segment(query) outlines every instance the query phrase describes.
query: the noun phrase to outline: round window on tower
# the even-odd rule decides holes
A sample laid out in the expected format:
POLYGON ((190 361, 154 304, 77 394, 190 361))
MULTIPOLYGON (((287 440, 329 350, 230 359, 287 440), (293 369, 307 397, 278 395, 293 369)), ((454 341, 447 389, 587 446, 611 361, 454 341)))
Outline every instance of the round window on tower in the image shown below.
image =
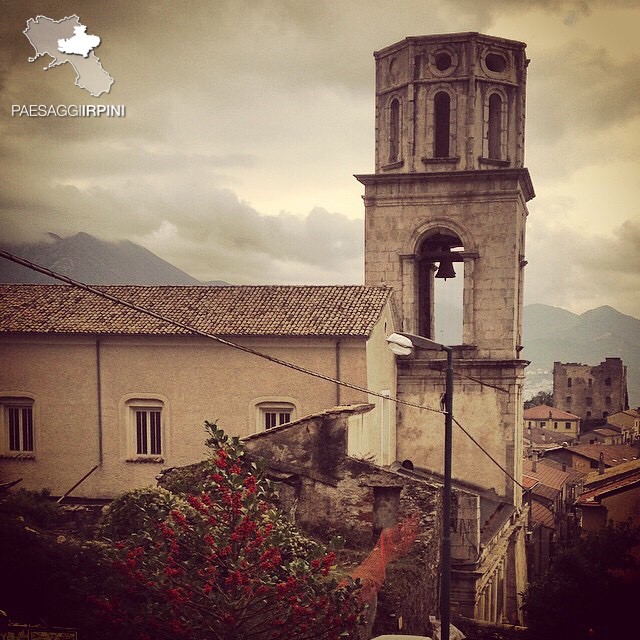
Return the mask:
POLYGON ((481 58, 482 65, 486 73, 492 76, 501 75, 508 70, 509 64, 507 57, 502 53, 494 51, 487 51, 481 58))
POLYGON ((448 76, 453 73, 458 63, 458 58, 455 50, 448 48, 440 48, 430 53, 428 57, 429 67, 432 74, 437 77, 443 77, 448 76))

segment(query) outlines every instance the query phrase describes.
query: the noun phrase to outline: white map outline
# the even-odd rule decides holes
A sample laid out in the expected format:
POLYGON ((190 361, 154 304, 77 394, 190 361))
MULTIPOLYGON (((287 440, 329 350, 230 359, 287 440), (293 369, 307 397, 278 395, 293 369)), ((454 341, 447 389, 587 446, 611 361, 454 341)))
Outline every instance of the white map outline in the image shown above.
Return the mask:
MULTIPOLYGON (((75 85, 87 91, 94 97, 98 97, 103 93, 108 93, 115 81, 104 68, 93 50, 100 44, 101 40, 99 36, 88 35, 87 38, 96 38, 100 41, 88 51, 86 56, 81 53, 67 53, 59 48, 59 42, 71 40, 79 35, 76 30, 78 27, 83 29, 82 33, 86 32, 87 27, 80 22, 80 17, 76 13, 57 20, 55 20, 39 13, 35 18, 27 19, 27 26, 23 33, 27 38, 35 51, 36 55, 27 59, 30 63, 35 62, 40 56, 49 55, 53 60, 42 69, 46 71, 54 67, 70 63, 76 74, 75 85), (54 38, 54 42, 44 44, 33 39, 29 34, 31 29, 44 27, 48 24, 59 26, 68 21, 73 25, 73 33, 57 34, 61 35, 68 35, 68 38, 54 38), (50 50, 55 46, 55 50, 50 50)), ((50 39, 56 34, 48 34, 50 39)))

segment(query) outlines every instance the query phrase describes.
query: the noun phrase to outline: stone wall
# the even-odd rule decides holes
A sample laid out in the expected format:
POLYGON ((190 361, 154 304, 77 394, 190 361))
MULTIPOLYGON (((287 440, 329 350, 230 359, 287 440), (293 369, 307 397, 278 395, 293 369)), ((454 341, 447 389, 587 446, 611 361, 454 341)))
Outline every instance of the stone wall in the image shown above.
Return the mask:
POLYGON ((336 535, 344 537, 347 548, 363 558, 374 548, 382 529, 395 524, 411 514, 419 514, 419 532, 407 555, 396 562, 387 565, 384 585, 379 594, 373 635, 401 630, 408 633, 422 634, 428 631, 428 616, 437 613, 438 599, 441 526, 441 486, 428 482, 406 478, 364 460, 347 457, 348 418, 356 413, 369 410, 369 405, 358 407, 341 407, 247 438, 243 441, 250 456, 267 460, 271 477, 278 482, 281 508, 308 533, 325 541, 336 535))

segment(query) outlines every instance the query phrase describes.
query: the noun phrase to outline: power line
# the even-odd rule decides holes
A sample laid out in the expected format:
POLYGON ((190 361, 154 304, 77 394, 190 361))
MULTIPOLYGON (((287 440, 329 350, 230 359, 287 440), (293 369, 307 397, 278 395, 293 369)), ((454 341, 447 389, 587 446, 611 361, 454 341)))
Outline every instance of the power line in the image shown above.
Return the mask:
MULTIPOLYGON (((223 338, 211 333, 203 331, 192 326, 113 295, 107 292, 69 277, 37 264, 29 260, 0 249, 0 256, 6 259, 65 283, 134 310, 192 333, 215 341, 231 348, 245 352, 268 361, 323 380, 373 396, 382 398, 403 405, 436 413, 445 414, 444 410, 386 395, 306 368, 223 338)), ((520 487, 525 488, 453 417, 454 422, 491 461, 508 477, 520 487)), ((483 382, 462 374, 457 374, 471 379, 482 385, 491 387, 506 393, 506 390, 483 382)))
POLYGON ((510 474, 472 435, 471 435, 467 429, 466 430, 454 416, 453 421, 462 431, 484 454, 509 478, 517 485, 524 490, 526 488, 510 474))

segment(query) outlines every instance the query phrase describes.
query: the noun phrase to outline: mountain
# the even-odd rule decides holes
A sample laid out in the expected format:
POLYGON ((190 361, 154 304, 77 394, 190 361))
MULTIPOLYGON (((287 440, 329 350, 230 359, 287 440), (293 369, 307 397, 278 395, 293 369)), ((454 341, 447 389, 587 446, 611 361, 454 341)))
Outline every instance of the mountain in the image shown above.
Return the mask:
MULTIPOLYGON (((54 234, 49 234, 48 239, 37 243, 17 245, 1 245, 4 250, 61 273, 71 278, 90 284, 191 285, 199 285, 201 282, 142 247, 129 241, 111 242, 100 240, 86 233, 79 233, 71 237, 63 238, 54 234)), ((11 283, 46 283, 57 282, 49 277, 5 259, 0 259, 0 282, 11 283)))
POLYGON ((627 376, 630 406, 640 406, 640 320, 624 314, 609 306, 603 306, 578 315, 559 308, 541 304, 532 304, 524 307, 523 337, 524 347, 521 357, 532 362, 526 369, 526 397, 539 391, 552 389, 553 362, 558 361, 565 363, 574 362, 596 366, 607 357, 620 357, 627 368, 627 376))

